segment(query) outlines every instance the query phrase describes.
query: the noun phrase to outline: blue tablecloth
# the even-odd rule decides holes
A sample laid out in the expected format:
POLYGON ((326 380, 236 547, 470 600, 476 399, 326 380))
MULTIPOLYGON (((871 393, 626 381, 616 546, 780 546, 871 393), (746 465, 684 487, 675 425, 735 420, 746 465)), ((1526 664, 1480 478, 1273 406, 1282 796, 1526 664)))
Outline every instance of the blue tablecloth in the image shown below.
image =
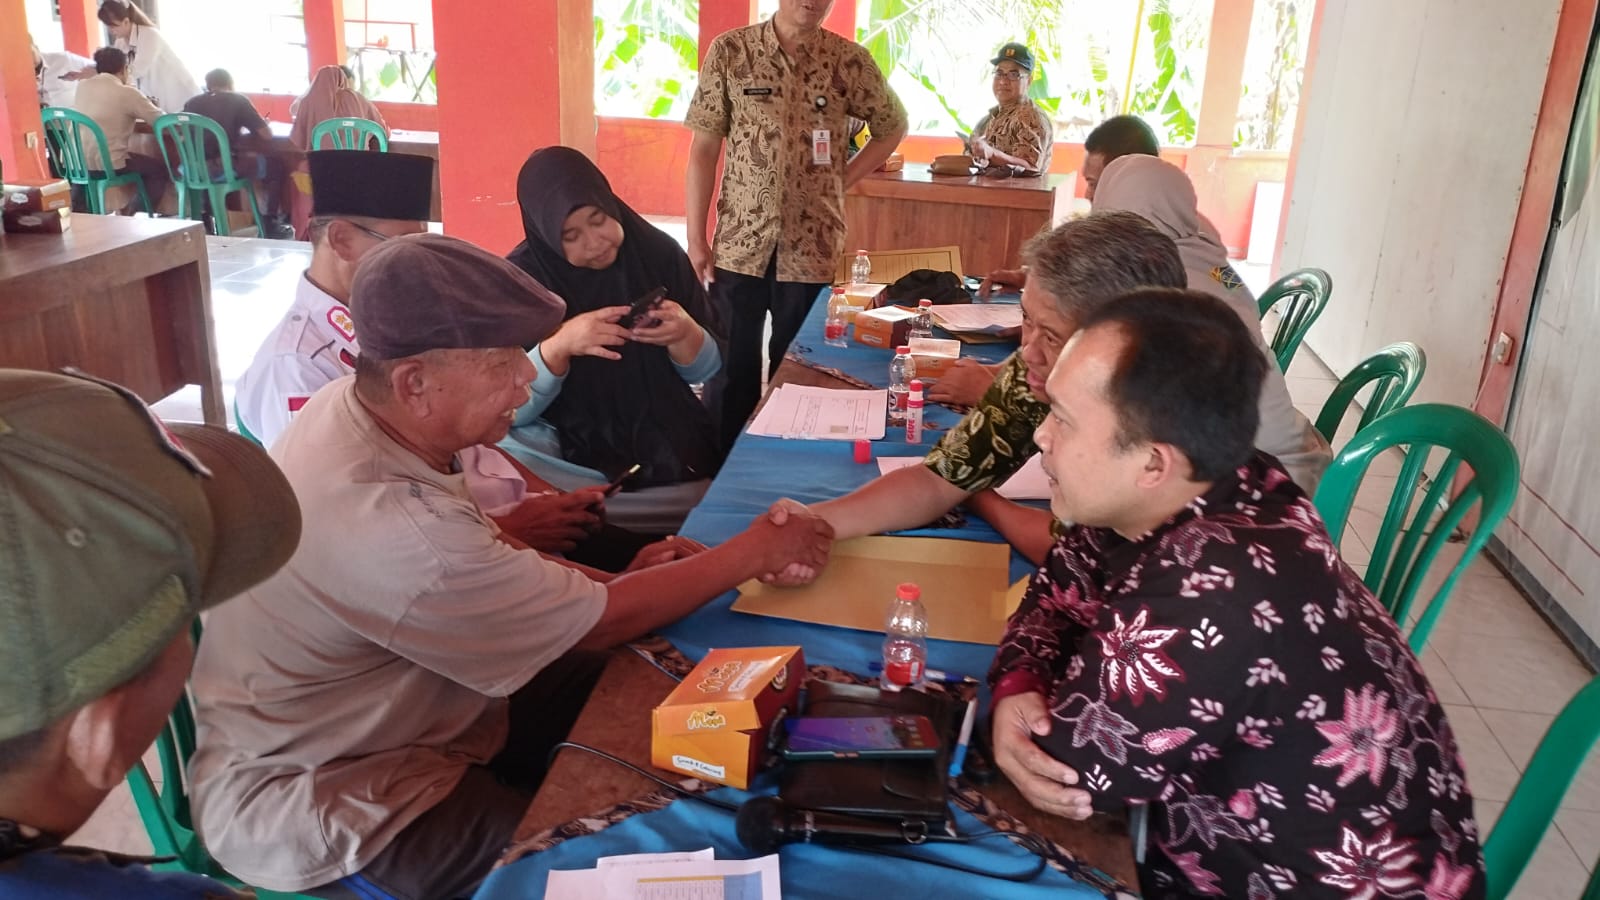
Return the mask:
MULTIPOLYGON (((784 897, 814 900, 877 897, 885 898, 920 897, 1101 898, 1103 894, 1048 866, 1032 881, 1019 884, 957 871, 926 863, 815 845, 788 845, 780 850, 780 875, 784 897)), ((719 859, 744 859, 752 856, 736 839, 733 813, 682 798, 661 810, 635 815, 594 835, 568 840, 495 871, 476 894, 477 900, 526 900, 543 896, 549 870, 592 868, 600 856, 634 853, 700 850, 711 846, 719 859)), ((998 874, 1023 876, 1032 871, 1038 858, 1004 838, 991 837, 971 846, 943 844, 903 849, 907 853, 998 874)), ((957 830, 963 834, 975 834, 991 830, 972 815, 956 810, 957 830)), ((736 804, 750 796, 742 792, 726 788, 710 795, 736 804)))
MULTIPOLYGON (((730 539, 782 496, 808 503, 834 498, 862 486, 879 474, 877 463, 855 464, 850 442, 797 440, 764 437, 742 434, 705 497, 689 517, 680 532, 712 546, 730 539)), ((868 663, 881 659, 882 634, 738 613, 730 609, 738 593, 729 591, 661 633, 691 659, 700 660, 710 648, 800 644, 808 663, 831 665, 865 676, 868 663)), ((876 385, 886 385, 890 352, 852 342, 848 348, 828 347, 821 339, 826 307, 817 303, 790 349, 809 363, 836 369, 876 385)), ((994 654, 991 646, 945 641, 929 641, 929 667, 983 677, 994 654)), ((921 455, 961 416, 945 407, 930 405, 924 415, 931 431, 923 445, 909 445, 895 429, 871 445, 874 457, 921 455)), ((970 515, 960 529, 920 529, 900 533, 909 535, 995 542, 1003 540, 985 521, 970 515)), ((963 345, 964 355, 987 362, 998 362, 1015 349, 1011 344, 963 345)), ((1036 567, 1013 551, 1010 572, 1012 582, 1033 572, 1036 567)), ((917 581, 915 571, 907 571, 906 580, 917 581)), ((884 597, 885 610, 893 597, 884 597)))

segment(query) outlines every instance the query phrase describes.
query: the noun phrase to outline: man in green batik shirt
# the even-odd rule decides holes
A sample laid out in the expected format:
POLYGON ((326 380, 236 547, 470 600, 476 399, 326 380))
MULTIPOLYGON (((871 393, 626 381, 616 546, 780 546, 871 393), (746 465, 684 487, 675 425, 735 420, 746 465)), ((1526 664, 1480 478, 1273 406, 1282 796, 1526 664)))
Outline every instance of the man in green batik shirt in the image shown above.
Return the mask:
MULTIPOLYGON (((1053 366, 1083 318, 1116 297, 1142 287, 1184 288, 1187 279, 1175 243, 1136 214, 1110 211, 1071 221, 1031 240, 1022 253, 1029 270, 1022 297, 1023 327, 1021 347, 1004 365, 976 408, 942 437, 920 466, 910 466, 884 475, 848 495, 810 507, 833 526, 837 539, 921 527, 964 502, 998 530, 1021 554, 1040 563, 1053 541, 1050 513, 1004 500, 992 490, 1020 469, 1038 450, 1032 434, 1050 413, 1043 388, 1053 366)), ((774 505, 770 515, 781 524, 788 510, 804 507, 786 498, 774 505)), ((780 575, 776 580, 790 584, 800 579, 780 575)))

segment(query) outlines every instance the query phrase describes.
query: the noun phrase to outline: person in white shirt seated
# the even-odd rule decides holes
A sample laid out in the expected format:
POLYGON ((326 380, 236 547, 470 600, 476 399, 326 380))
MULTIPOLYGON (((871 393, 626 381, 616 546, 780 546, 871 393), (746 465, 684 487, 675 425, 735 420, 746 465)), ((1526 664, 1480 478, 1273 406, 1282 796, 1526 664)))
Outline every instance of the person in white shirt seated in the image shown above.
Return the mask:
MULTIPOLYGON (((150 125, 164 112, 129 83, 127 58, 124 52, 115 48, 102 48, 93 55, 97 74, 80 82, 75 92, 74 107, 95 121, 105 136, 110 160, 101 160, 98 145, 87 133, 81 135, 85 162, 92 174, 137 172, 142 178, 153 209, 158 207, 170 179, 162 159, 130 151, 129 143, 140 122, 150 125)), ((131 215, 141 207, 135 194, 121 210, 123 215, 131 215)))

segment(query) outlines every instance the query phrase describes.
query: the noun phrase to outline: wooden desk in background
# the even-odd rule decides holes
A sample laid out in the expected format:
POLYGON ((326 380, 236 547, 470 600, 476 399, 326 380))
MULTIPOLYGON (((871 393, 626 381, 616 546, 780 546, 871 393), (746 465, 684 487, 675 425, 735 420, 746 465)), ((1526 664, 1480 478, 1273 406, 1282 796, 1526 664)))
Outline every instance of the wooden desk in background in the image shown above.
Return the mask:
POLYGON ((152 404, 189 383, 199 385, 204 422, 225 427, 226 418, 215 346, 204 226, 194 221, 73 214, 71 229, 64 235, 0 235, 0 367, 54 370, 68 365, 124 385, 152 404))
POLYGON ((1075 177, 1067 175, 999 179, 976 176, 933 176, 926 164, 906 164, 902 172, 870 174, 846 193, 847 255, 858 249, 893 250, 959 245, 965 274, 983 275, 997 268, 1016 268, 1022 245, 1038 231, 1065 217, 1071 206, 1075 177))
MULTIPOLYGON (((439 158, 439 136, 437 132, 396 129, 391 131, 388 144, 389 152, 402 153, 429 157, 437 162, 439 158)), ((283 155, 291 172, 302 153, 290 141, 289 137, 292 130, 292 122, 269 121, 269 126, 273 136, 272 145, 274 151, 283 155)), ((430 221, 441 221, 441 211, 438 169, 436 164, 433 178, 430 221)))

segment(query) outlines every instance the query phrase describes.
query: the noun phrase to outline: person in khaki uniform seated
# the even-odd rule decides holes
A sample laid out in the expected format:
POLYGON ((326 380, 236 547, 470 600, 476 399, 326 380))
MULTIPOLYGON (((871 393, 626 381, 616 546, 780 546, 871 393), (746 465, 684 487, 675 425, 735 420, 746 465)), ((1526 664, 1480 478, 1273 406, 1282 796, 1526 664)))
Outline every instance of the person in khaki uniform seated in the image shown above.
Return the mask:
POLYGON ((352 312, 363 332, 356 372, 318 390, 271 450, 305 510, 306 534, 284 571, 211 619, 194 678, 200 746, 190 765, 197 828, 207 847, 228 870, 260 887, 331 897, 392 896, 442 898, 470 893, 512 835, 541 780, 549 748, 566 736, 600 673, 606 650, 675 620, 742 582, 796 564, 813 572, 825 559, 832 532, 819 519, 789 519, 780 527, 763 514, 740 536, 703 553, 672 538, 647 547, 624 574, 603 582, 506 541, 467 492, 458 453, 505 437, 536 373, 523 348, 547 337, 562 320, 563 304, 511 263, 456 238, 426 234, 388 239, 364 259, 352 285, 352 312))
MULTIPOLYGON (((127 55, 115 48, 102 48, 94 53, 97 74, 79 82, 72 107, 95 121, 105 136, 109 159, 101 160, 98 144, 89 133, 80 134, 84 162, 92 174, 137 172, 143 180, 152 208, 158 208, 170 180, 164 162, 159 158, 129 151, 129 143, 140 121, 151 126, 164 112, 129 82, 127 55)), ((135 192, 120 211, 124 216, 143 209, 135 192)))
POLYGON ((992 89, 997 103, 973 128, 969 151, 979 165, 1010 166, 1036 173, 1048 171, 1052 156, 1054 127, 1049 115, 1028 97, 1035 61, 1029 47, 1012 41, 1002 46, 990 63, 994 66, 992 89))
POLYGON ((192 873, 151 870, 156 860, 61 844, 79 830, 149 748, 182 694, 193 657, 190 626, 198 614, 266 578, 291 555, 300 534, 300 515, 287 482, 263 451, 218 427, 162 424, 125 388, 80 375, 0 368, 0 588, 0 836, 0 898, 64 900, 245 897, 221 882, 192 873))

